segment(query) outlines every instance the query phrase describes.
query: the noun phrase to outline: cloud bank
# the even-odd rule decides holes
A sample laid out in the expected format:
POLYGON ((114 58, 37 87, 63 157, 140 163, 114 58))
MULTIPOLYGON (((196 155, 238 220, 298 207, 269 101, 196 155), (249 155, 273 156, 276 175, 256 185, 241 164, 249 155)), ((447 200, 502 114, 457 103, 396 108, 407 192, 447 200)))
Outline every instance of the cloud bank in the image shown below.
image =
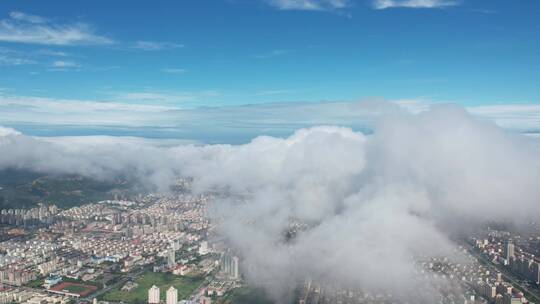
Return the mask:
POLYGON ((322 282, 338 282, 343 285, 411 295, 417 285, 428 286, 416 276, 415 260, 419 255, 448 255, 452 252, 449 231, 464 229, 471 223, 494 220, 519 222, 534 215, 540 192, 540 163, 535 155, 540 151, 537 143, 521 136, 508 134, 492 124, 475 120, 462 109, 442 107, 416 115, 389 115, 377 123, 374 134, 367 136, 344 128, 322 127, 299 131, 287 139, 259 138, 247 145, 223 151, 218 156, 197 164, 190 172, 201 189, 224 187, 234 193, 249 193, 245 204, 230 203, 217 212, 224 221, 224 232, 243 254, 251 280, 268 287, 277 296, 287 293, 287 287, 307 276, 322 282), (292 242, 283 242, 283 236, 292 218, 311 226, 292 242))
MULTIPOLYGON (((355 101, 291 102, 256 104, 216 107, 200 107, 201 101, 210 98, 220 98, 219 92, 209 91, 181 92, 157 92, 153 91, 131 92, 113 92, 109 98, 104 100, 89 100, 59 99, 29 96, 19 96, 0 91, 0 124, 16 128, 30 135, 50 136, 65 135, 98 135, 102 134, 145 137, 180 138, 210 143, 246 143, 261 134, 276 136, 290 136, 295 130, 320 125, 339 125, 366 132, 373 130, 374 124, 383 113, 404 111, 415 113, 427 111, 436 103, 419 99, 386 101, 382 98, 373 98, 355 101)), ((513 132, 532 133, 540 133, 540 104, 496 104, 481 106, 472 106, 465 108, 468 112, 481 119, 493 121, 502 127, 513 132)), ((257 95, 279 94, 280 91, 257 92, 257 95)))
POLYGON ((299 130, 287 138, 261 136, 244 145, 201 145, 156 146, 134 141, 95 140, 64 143, 26 136, 10 129, 0 129, 0 168, 21 168, 49 172, 76 173, 105 178, 120 174, 135 176, 164 190, 178 175, 192 177, 195 192, 220 191, 240 195, 216 200, 211 214, 221 221, 220 231, 240 253, 244 262, 244 272, 250 282, 263 286, 277 299, 287 296, 295 284, 306 278, 350 287, 384 291, 396 294, 407 294, 426 283, 417 276, 415 262, 418 256, 447 255, 452 253, 451 233, 477 223, 496 220, 521 222, 525 219, 539 216, 537 206, 540 195, 540 146, 537 139, 506 132, 491 122, 476 119, 461 108, 450 106, 437 106, 415 115, 404 111, 384 111, 374 123, 374 134, 368 135, 344 127, 322 126, 299 130), (292 222, 306 225, 289 241, 285 236, 292 222))

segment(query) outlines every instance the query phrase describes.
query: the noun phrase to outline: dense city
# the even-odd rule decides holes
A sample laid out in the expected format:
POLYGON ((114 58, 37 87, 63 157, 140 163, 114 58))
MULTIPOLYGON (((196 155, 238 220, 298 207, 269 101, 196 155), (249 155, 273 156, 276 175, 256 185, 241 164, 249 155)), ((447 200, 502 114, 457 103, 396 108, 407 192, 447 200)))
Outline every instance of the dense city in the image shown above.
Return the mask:
POLYGON ((152 195, 138 196, 132 200, 114 200, 102 201, 62 210, 51 204, 28 209, 5 209, 1 211, 0 218, 2 241, 0 245, 0 303, 97 303, 114 302, 147 303, 211 303, 216 299, 224 300, 227 293, 242 286, 238 257, 227 248, 223 242, 214 240, 210 244, 209 237, 213 228, 205 214, 209 196, 195 196, 180 194, 172 196, 152 195))
MULTIPOLYGON (((207 214, 212 195, 194 195, 182 190, 169 195, 147 194, 125 199, 106 200, 63 209, 51 204, 43 204, 27 209, 4 209, 0 211, 1 236, 0 251, 0 303, 89 303, 98 304, 116 303, 181 304, 242 303, 237 298, 252 291, 242 272, 242 259, 216 232, 216 227, 207 214)), ((447 257, 418 257, 417 280, 430 283, 407 297, 390 293, 344 288, 330 283, 314 281, 307 278, 296 287, 294 302, 299 304, 350 303, 411 303, 412 299, 423 301, 429 297, 434 303, 455 304, 492 303, 496 304, 539 303, 540 264, 535 255, 540 249, 538 238, 527 238, 502 230, 488 228, 477 236, 456 242, 455 256, 466 257, 459 262, 447 257)), ((292 234, 307 227, 296 221, 296 225, 291 225, 292 234)))

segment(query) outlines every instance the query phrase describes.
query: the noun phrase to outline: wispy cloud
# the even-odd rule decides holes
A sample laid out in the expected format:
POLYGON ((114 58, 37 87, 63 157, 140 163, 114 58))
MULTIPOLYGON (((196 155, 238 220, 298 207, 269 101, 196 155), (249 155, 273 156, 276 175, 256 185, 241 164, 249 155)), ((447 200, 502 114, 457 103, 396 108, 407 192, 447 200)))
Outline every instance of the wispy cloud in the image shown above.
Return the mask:
POLYGON ((161 72, 172 74, 183 74, 187 72, 187 70, 186 69, 176 68, 164 68, 160 70, 163 71, 161 72))
POLYGON ((265 91, 260 91, 254 94, 256 96, 265 96, 276 95, 285 94, 289 92, 290 91, 284 90, 263 90, 265 91))
POLYGON ((114 97, 114 99, 119 101, 140 102, 155 102, 168 103, 181 102, 190 100, 194 97, 188 93, 181 93, 159 92, 128 92, 124 93, 117 93, 114 97))
POLYGON ((71 54, 63 51, 59 51, 48 49, 43 49, 35 51, 36 54, 45 56, 60 57, 69 57, 73 55, 71 54))
POLYGON ((482 8, 478 8, 474 9, 470 9, 469 11, 473 13, 485 14, 487 15, 498 14, 499 12, 498 10, 482 8))
POLYGON ((9 15, 12 19, 30 23, 34 23, 38 24, 47 22, 47 19, 39 16, 24 13, 17 11, 11 11, 9 15))
POLYGON ((375 9, 403 8, 442 8, 446 7, 455 6, 459 4, 459 2, 454 0, 374 0, 373 5, 375 9))
POLYGON ((254 58, 263 59, 265 59, 280 56, 290 53, 290 51, 288 50, 281 49, 277 49, 269 52, 256 54, 253 55, 254 58))
POLYGON ((57 68, 76 68, 81 66, 81 65, 75 62, 71 61, 67 61, 57 60, 52 63, 52 67, 57 68))
POLYGON ((24 58, 12 57, 0 54, 0 66, 4 65, 11 66, 17 66, 22 65, 35 64, 36 62, 32 60, 24 58))
POLYGON ((0 66, 16 66, 23 65, 34 64, 37 63, 33 60, 26 57, 29 57, 17 51, 11 49, 5 48, 1 48, 0 46, 0 66))
POLYGON ((220 96, 220 92, 211 90, 193 91, 180 91, 158 90, 149 90, 134 91, 104 92, 109 96, 108 100, 121 103, 162 105, 166 106, 177 107, 181 109, 191 108, 199 106, 202 100, 207 100, 210 98, 216 98, 220 96))
POLYGON ((91 25, 84 23, 62 24, 53 23, 48 19, 38 16, 31 15, 20 12, 11 12, 8 19, 0 20, 0 41, 18 43, 53 45, 96 45, 111 44, 115 41, 107 37, 96 34, 94 29, 91 25))
POLYGON ((133 48, 146 51, 156 51, 160 50, 173 49, 182 48, 185 46, 182 44, 169 42, 147 41, 140 40, 135 42, 133 46, 133 48))
POLYGON ((78 63, 73 61, 57 60, 51 63, 49 70, 47 71, 57 72, 76 71, 80 71, 82 67, 82 65, 78 63))
POLYGON ((161 118, 166 111, 177 109, 176 107, 148 104, 139 104, 116 102, 110 102, 92 100, 60 99, 48 98, 29 96, 20 96, 4 94, 0 93, 0 121, 17 124, 24 123, 38 123, 50 125, 62 125, 60 124, 94 126, 98 125, 125 126, 134 126, 155 124, 158 113, 161 118))
POLYGON ((347 0, 267 0, 266 2, 273 7, 282 10, 300 10, 323 11, 334 10, 338 9, 342 9, 350 6, 350 2, 347 0))
POLYGON ((190 98, 190 95, 186 94, 177 94, 158 92, 130 92, 126 93, 120 93, 116 94, 115 99, 125 101, 138 101, 142 102, 149 101, 165 102, 178 101, 182 101, 190 98))

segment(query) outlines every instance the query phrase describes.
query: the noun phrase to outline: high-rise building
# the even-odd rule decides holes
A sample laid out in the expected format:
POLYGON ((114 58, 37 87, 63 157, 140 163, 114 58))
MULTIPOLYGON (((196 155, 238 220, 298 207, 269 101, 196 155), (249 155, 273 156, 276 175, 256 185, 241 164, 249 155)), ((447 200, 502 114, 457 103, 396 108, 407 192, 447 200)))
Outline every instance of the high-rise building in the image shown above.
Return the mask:
POLYGON ((154 285, 149 289, 148 294, 148 303, 151 304, 159 304, 160 302, 160 288, 154 285))
POLYGON ((176 266, 175 253, 174 249, 172 248, 170 248, 167 253, 167 264, 169 268, 174 268, 176 266))
POLYGON ((235 279, 239 279, 239 258, 235 256, 233 257, 232 258, 232 267, 230 275, 231 275, 231 278, 235 279))
POLYGON ((232 256, 228 253, 224 253, 221 258, 221 271, 228 275, 231 279, 238 279, 240 278, 239 267, 239 258, 235 256, 232 256))
POLYGON ((122 223, 122 216, 120 212, 116 212, 114 213, 113 213, 112 217, 112 221, 114 225, 117 225, 122 223))
POLYGON ((504 245, 503 252, 504 257, 510 264, 511 259, 513 259, 515 258, 514 249, 514 245, 511 239, 507 239, 509 240, 506 240, 504 245))
POLYGON ((533 262, 530 267, 530 274, 531 278, 530 279, 538 284, 540 281, 540 264, 536 262, 533 262))
POLYGON ((178 290, 172 286, 167 290, 166 297, 166 304, 177 304, 178 300, 178 290))

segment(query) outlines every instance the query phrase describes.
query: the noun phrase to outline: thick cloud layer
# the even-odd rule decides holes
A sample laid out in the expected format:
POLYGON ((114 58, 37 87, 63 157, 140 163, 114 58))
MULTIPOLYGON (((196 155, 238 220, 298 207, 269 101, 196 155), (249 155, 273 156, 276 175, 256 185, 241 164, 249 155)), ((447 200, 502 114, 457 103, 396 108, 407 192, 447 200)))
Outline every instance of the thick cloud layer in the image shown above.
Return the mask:
POLYGON ((0 168, 13 167, 65 173, 78 173, 98 177, 131 174, 164 190, 177 174, 193 177, 195 191, 222 190, 239 196, 217 200, 212 214, 221 221, 220 230, 239 251, 245 263, 245 275, 253 282, 263 285, 277 297, 287 294, 295 283, 307 277, 353 287, 369 288, 395 292, 407 292, 422 283, 415 279, 416 257, 451 253, 453 245, 449 239, 450 233, 474 223, 491 220, 511 221, 518 224, 526 218, 537 216, 540 193, 540 147, 537 140, 506 132, 490 122, 475 120, 461 108, 443 106, 415 115, 394 111, 377 122, 374 134, 367 136, 346 128, 324 126, 299 130, 288 138, 260 137, 245 145, 221 145, 164 147, 128 141, 61 144, 25 136, 12 131, 0 131, 0 168), (286 233, 293 224, 303 224, 294 238, 287 238, 286 233))

